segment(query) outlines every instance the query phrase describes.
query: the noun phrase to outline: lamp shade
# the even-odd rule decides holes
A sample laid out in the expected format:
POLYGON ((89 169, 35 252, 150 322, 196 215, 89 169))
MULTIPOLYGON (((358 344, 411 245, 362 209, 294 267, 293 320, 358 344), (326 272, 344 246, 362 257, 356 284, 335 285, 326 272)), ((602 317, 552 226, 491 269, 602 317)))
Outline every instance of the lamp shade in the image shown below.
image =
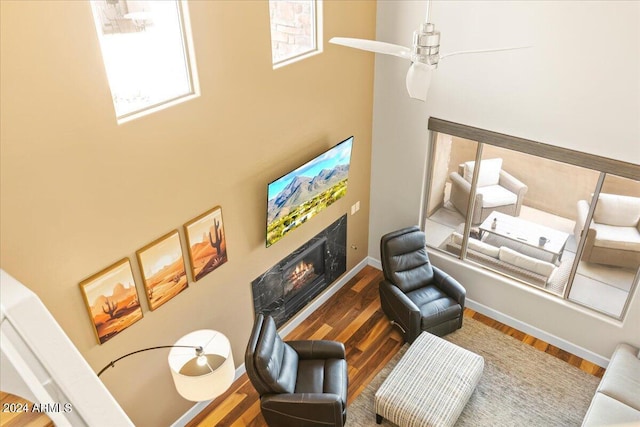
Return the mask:
POLYGON ((229 340, 222 333, 212 330, 198 330, 181 337, 174 346, 187 346, 202 347, 203 353, 200 357, 192 349, 179 347, 172 348, 168 356, 168 360, 175 386, 179 394, 187 400, 196 401, 204 401, 213 399, 226 391, 233 382, 235 374, 235 368, 229 340))

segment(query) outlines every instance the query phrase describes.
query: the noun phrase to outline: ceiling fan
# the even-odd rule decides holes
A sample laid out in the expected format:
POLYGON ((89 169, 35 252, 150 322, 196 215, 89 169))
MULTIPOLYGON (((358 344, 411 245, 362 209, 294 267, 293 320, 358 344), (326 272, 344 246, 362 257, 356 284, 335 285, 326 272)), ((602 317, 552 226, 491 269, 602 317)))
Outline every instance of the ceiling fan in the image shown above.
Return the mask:
POLYGON ((412 48, 379 41, 353 38, 335 37, 329 40, 330 43, 372 52, 395 56, 412 61, 406 76, 406 87, 411 98, 425 101, 430 84, 432 73, 437 67, 440 60, 454 55, 492 52, 527 48, 532 46, 523 46, 475 50, 457 51, 441 55, 439 51, 440 43, 440 32, 435 29, 435 25, 429 22, 429 10, 430 2, 428 2, 425 21, 418 30, 414 31, 412 48))

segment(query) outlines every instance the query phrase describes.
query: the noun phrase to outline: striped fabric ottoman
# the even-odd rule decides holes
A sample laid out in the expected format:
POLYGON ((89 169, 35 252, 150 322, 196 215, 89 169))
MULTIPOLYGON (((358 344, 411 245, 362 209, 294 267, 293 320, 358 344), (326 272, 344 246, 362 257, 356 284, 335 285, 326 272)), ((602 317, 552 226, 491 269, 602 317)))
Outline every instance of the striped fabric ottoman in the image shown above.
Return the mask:
POLYGON ((385 418, 401 427, 436 426, 453 426, 475 388, 483 371, 484 359, 480 356, 427 332, 423 332, 408 349, 375 394, 374 408, 378 425, 385 418))

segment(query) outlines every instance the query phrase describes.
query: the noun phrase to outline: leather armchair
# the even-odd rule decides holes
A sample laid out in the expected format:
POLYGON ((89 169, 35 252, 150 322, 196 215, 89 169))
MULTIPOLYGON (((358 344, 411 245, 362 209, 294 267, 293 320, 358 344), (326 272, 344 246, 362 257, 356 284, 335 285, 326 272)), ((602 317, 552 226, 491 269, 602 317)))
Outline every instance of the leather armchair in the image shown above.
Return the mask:
POLYGON ((285 342, 279 337, 274 320, 269 316, 258 315, 254 325, 245 355, 245 365, 248 377, 260 396, 261 410, 268 425, 281 427, 344 426, 346 416, 348 377, 344 345, 339 342, 323 340, 289 341, 285 342))
POLYGON ((411 344, 423 330, 439 336, 445 335, 462 327, 466 291, 463 286, 450 276, 440 269, 431 265, 426 250, 425 235, 416 225, 386 234, 381 239, 381 256, 384 278, 380 284, 379 289, 382 309, 391 320, 403 330, 405 340, 411 344))

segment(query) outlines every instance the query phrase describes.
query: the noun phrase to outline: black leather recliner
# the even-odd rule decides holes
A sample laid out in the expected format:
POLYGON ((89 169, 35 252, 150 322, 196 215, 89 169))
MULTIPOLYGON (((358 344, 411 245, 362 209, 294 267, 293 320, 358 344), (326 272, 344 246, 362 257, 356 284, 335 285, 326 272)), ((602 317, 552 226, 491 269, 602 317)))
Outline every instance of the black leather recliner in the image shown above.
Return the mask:
POLYGON ((416 225, 386 234, 381 239, 381 258, 384 276, 379 288, 382 309, 389 318, 403 330, 405 340, 411 344, 423 330, 441 337, 462 327, 466 291, 462 285, 441 270, 431 265, 426 249, 425 235, 416 225))
POLYGON ((278 334, 274 320, 269 316, 265 317, 260 314, 256 319, 245 355, 245 365, 248 377, 260 396, 261 410, 268 425, 282 427, 343 426, 346 420, 346 414, 348 379, 344 345, 340 342, 321 340, 309 341, 283 341, 278 334))

